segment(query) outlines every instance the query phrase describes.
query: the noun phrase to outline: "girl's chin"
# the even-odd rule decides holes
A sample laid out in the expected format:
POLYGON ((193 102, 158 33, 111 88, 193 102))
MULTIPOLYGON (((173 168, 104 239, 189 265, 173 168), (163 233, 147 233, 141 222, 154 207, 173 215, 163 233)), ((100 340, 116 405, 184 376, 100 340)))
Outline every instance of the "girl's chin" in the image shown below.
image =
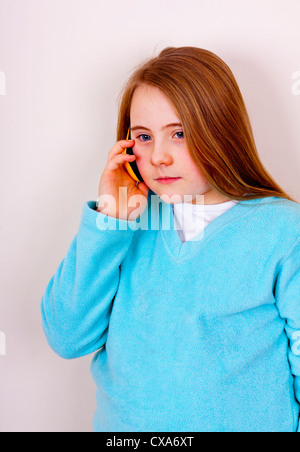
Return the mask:
POLYGON ((166 203, 170 204, 174 204, 179 203, 188 202, 188 200, 192 200, 192 196, 190 196, 184 195, 184 196, 177 193, 166 193, 162 191, 156 194, 166 203))

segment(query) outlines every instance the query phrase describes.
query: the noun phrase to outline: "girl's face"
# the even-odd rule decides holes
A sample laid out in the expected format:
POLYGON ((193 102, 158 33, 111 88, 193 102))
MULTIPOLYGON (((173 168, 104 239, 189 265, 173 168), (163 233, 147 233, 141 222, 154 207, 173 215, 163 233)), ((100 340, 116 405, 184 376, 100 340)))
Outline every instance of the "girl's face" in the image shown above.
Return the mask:
POLYGON ((204 204, 217 204, 230 200, 224 196, 220 194, 209 185, 190 155, 185 141, 183 129, 179 116, 173 105, 159 88, 143 84, 136 89, 133 96, 130 113, 131 123, 131 138, 136 141, 133 149, 141 176, 148 187, 166 202, 171 204, 181 202, 197 202, 196 195, 204 195, 204 204), (167 184, 160 182, 158 178, 178 178, 167 184), (190 196, 184 199, 184 195, 190 196))

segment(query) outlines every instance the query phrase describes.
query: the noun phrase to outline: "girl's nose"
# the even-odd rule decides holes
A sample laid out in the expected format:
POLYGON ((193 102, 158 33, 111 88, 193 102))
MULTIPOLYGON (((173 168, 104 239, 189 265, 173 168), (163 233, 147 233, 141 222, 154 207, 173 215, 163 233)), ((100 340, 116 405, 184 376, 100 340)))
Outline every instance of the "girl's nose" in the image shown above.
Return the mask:
POLYGON ((153 147, 150 159, 151 163, 156 166, 163 165, 161 164, 169 165, 171 164, 173 160, 171 155, 169 151, 168 150, 168 146, 166 145, 156 143, 153 147))

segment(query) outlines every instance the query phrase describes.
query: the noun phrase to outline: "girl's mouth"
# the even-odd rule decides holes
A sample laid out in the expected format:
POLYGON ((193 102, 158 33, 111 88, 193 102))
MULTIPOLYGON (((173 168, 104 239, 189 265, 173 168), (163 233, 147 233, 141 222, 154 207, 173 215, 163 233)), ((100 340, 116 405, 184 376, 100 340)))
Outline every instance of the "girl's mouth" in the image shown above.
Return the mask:
POLYGON ((157 181, 158 182, 162 184, 169 184, 177 181, 181 179, 181 177, 172 177, 168 178, 162 178, 156 179, 157 181))

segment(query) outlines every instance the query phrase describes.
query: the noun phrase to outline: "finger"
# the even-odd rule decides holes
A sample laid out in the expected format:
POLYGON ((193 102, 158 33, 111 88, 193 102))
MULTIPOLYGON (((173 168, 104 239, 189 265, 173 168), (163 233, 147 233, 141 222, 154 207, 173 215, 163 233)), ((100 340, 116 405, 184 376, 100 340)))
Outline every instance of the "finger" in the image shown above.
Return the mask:
POLYGON ((121 154, 113 157, 107 166, 107 169, 112 170, 114 170, 121 166, 127 161, 134 161, 136 157, 135 155, 121 154))
POLYGON ((109 158, 113 158, 114 156, 124 152, 125 149, 133 146, 135 142, 134 140, 121 140, 114 145, 109 154, 109 158))

